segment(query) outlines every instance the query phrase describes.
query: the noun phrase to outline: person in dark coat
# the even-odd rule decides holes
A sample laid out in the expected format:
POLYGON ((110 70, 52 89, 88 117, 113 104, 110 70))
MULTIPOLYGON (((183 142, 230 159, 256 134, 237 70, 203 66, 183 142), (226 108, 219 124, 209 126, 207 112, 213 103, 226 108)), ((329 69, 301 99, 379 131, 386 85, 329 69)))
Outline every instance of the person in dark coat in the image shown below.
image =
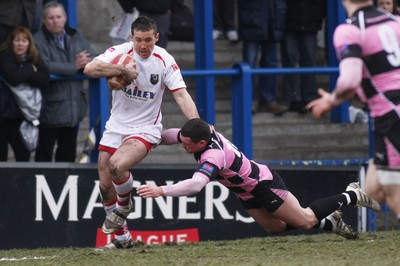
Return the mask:
MULTIPOLYGON (((304 67, 315 67, 315 57, 317 49, 317 33, 322 28, 323 20, 326 15, 326 0, 286 0, 287 6, 286 21, 284 37, 281 46, 282 66, 292 68, 297 66, 304 67)), ((295 111, 301 113, 307 113, 306 105, 311 101, 318 98, 317 87, 315 75, 289 75, 284 78, 285 93, 285 97, 290 107, 290 111, 295 111)))
POLYGON ((36 47, 31 33, 29 29, 25 27, 16 27, 9 36, 6 42, 3 43, 0 48, 0 74, 3 79, 0 83, 0 161, 7 161, 8 155, 8 143, 12 147, 16 161, 30 161, 31 152, 25 146, 20 135, 19 130, 21 124, 24 118, 13 94, 8 85, 15 86, 25 83, 38 88, 43 89, 49 86, 50 80, 48 69, 43 62, 36 47))
MULTIPOLYGON (((35 157, 35 161, 46 162, 53 161, 53 153, 57 142, 57 148, 55 154, 55 162, 75 162, 79 124, 86 115, 88 106, 87 99, 87 93, 83 85, 83 80, 53 80, 48 88, 42 91, 44 99, 46 103, 40 119, 39 147, 36 151, 35 157)), ((67 16, 63 5, 56 1, 49 1, 43 8, 43 26, 34 36, 34 38, 44 62, 47 66, 51 74, 72 77, 78 74, 82 74, 84 66, 95 56, 95 52, 91 47, 88 41, 81 32, 66 25, 67 16)))
MULTIPOLYGON (((157 42, 157 45, 163 48, 167 47, 168 38, 168 34, 170 29, 171 13, 171 9, 175 1, 179 0, 145 0, 147 1, 139 0, 118 0, 118 1, 125 13, 132 13, 135 6, 139 12, 140 16, 146 16, 153 19, 156 23, 158 27, 159 39, 157 42)), ((182 0, 178 1, 183 2, 182 0)))
POLYGON ((4 42, 13 29, 18 26, 24 26, 30 29, 32 33, 36 32, 38 28, 40 20, 40 15, 42 3, 47 1, 39 0, 0 0, 0 43, 4 42))
MULTIPOLYGON (((260 68, 274 68, 278 67, 278 45, 282 41, 285 21, 286 5, 285 0, 238 0, 238 13, 239 37, 243 42, 243 46, 242 51, 243 61, 248 63, 252 68, 256 67, 259 53, 261 54, 259 65, 260 68)), ((276 77, 273 75, 260 75, 258 87, 259 91, 258 95, 253 91, 254 106, 257 105, 256 99, 258 98, 258 107, 254 107, 252 111, 271 112, 276 115, 281 115, 287 110, 287 106, 277 103, 276 91, 277 87, 276 77)))

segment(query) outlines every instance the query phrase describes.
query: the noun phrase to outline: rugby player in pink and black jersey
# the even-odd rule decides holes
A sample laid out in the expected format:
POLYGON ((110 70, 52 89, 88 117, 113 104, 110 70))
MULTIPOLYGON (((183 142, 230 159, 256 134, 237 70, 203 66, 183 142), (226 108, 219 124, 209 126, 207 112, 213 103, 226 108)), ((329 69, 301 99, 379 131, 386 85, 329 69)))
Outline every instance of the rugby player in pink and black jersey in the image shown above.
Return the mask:
POLYGON ((337 80, 335 89, 330 93, 320 89, 319 93, 321 97, 307 105, 317 119, 356 94, 368 105, 374 125, 373 135, 374 139, 374 158, 369 164, 366 181, 366 193, 381 203, 386 202, 400 221, 400 21, 399 17, 373 6, 372 0, 343 0, 343 4, 347 12, 348 18, 345 23, 337 27, 334 34, 334 43, 340 63, 339 68, 340 72, 337 80))
POLYGON ((210 181, 217 181, 234 193, 251 217, 268 232, 272 234, 288 231, 298 228, 307 230, 318 228, 338 234, 348 239, 353 239, 358 236, 342 219, 340 209, 347 205, 356 205, 370 208, 379 212, 380 208, 379 203, 367 196, 356 183, 351 183, 343 193, 314 201, 309 207, 303 208, 295 197, 286 187, 282 179, 276 171, 271 171, 267 165, 259 164, 249 159, 221 134, 216 131, 200 118, 190 119, 181 129, 169 129, 164 131, 162 135, 162 144, 175 144, 181 141, 181 145, 188 153, 193 154, 199 165, 198 169, 192 177, 172 185, 159 186, 152 184, 143 185, 137 188, 137 193, 144 198, 164 196, 190 196, 200 192, 210 181))

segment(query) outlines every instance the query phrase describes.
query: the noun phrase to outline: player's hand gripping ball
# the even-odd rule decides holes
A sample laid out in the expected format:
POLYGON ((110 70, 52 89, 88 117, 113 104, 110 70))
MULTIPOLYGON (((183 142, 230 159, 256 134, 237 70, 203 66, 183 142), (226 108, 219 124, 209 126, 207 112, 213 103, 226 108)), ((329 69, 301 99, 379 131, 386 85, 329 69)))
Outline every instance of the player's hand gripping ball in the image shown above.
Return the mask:
MULTIPOLYGON (((120 90, 124 88, 130 84, 129 82, 125 80, 122 76, 113 76, 115 77, 111 77, 107 78, 108 87, 112 90, 120 90)), ((113 64, 124 65, 133 65, 135 61, 133 57, 134 56, 132 56, 128 54, 121 54, 117 56, 116 56, 111 63, 113 64)))

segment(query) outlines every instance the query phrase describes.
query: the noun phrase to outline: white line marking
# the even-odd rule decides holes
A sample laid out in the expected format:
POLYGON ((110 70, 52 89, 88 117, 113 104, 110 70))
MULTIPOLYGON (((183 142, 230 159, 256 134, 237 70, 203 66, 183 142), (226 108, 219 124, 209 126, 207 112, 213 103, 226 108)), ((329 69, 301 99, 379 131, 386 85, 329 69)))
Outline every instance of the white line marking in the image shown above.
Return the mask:
POLYGON ((56 256, 42 256, 38 257, 34 256, 35 257, 30 257, 14 258, 10 258, 4 257, 6 258, 0 258, 0 262, 3 261, 15 261, 32 260, 42 260, 52 258, 58 257, 56 256))

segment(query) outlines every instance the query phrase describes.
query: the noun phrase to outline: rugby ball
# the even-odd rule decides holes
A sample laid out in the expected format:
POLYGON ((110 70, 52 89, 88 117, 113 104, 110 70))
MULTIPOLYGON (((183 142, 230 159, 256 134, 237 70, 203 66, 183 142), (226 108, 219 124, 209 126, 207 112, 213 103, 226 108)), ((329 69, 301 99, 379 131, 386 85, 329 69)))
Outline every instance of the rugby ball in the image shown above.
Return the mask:
MULTIPOLYGON (((115 77, 111 77, 107 78, 108 87, 112 90, 120 90, 124 88, 129 85, 129 82, 128 82, 120 76, 113 76, 115 77)), ((111 63, 114 64, 123 65, 127 65, 132 64, 135 62, 134 57, 128 54, 120 54, 113 59, 111 63)))

